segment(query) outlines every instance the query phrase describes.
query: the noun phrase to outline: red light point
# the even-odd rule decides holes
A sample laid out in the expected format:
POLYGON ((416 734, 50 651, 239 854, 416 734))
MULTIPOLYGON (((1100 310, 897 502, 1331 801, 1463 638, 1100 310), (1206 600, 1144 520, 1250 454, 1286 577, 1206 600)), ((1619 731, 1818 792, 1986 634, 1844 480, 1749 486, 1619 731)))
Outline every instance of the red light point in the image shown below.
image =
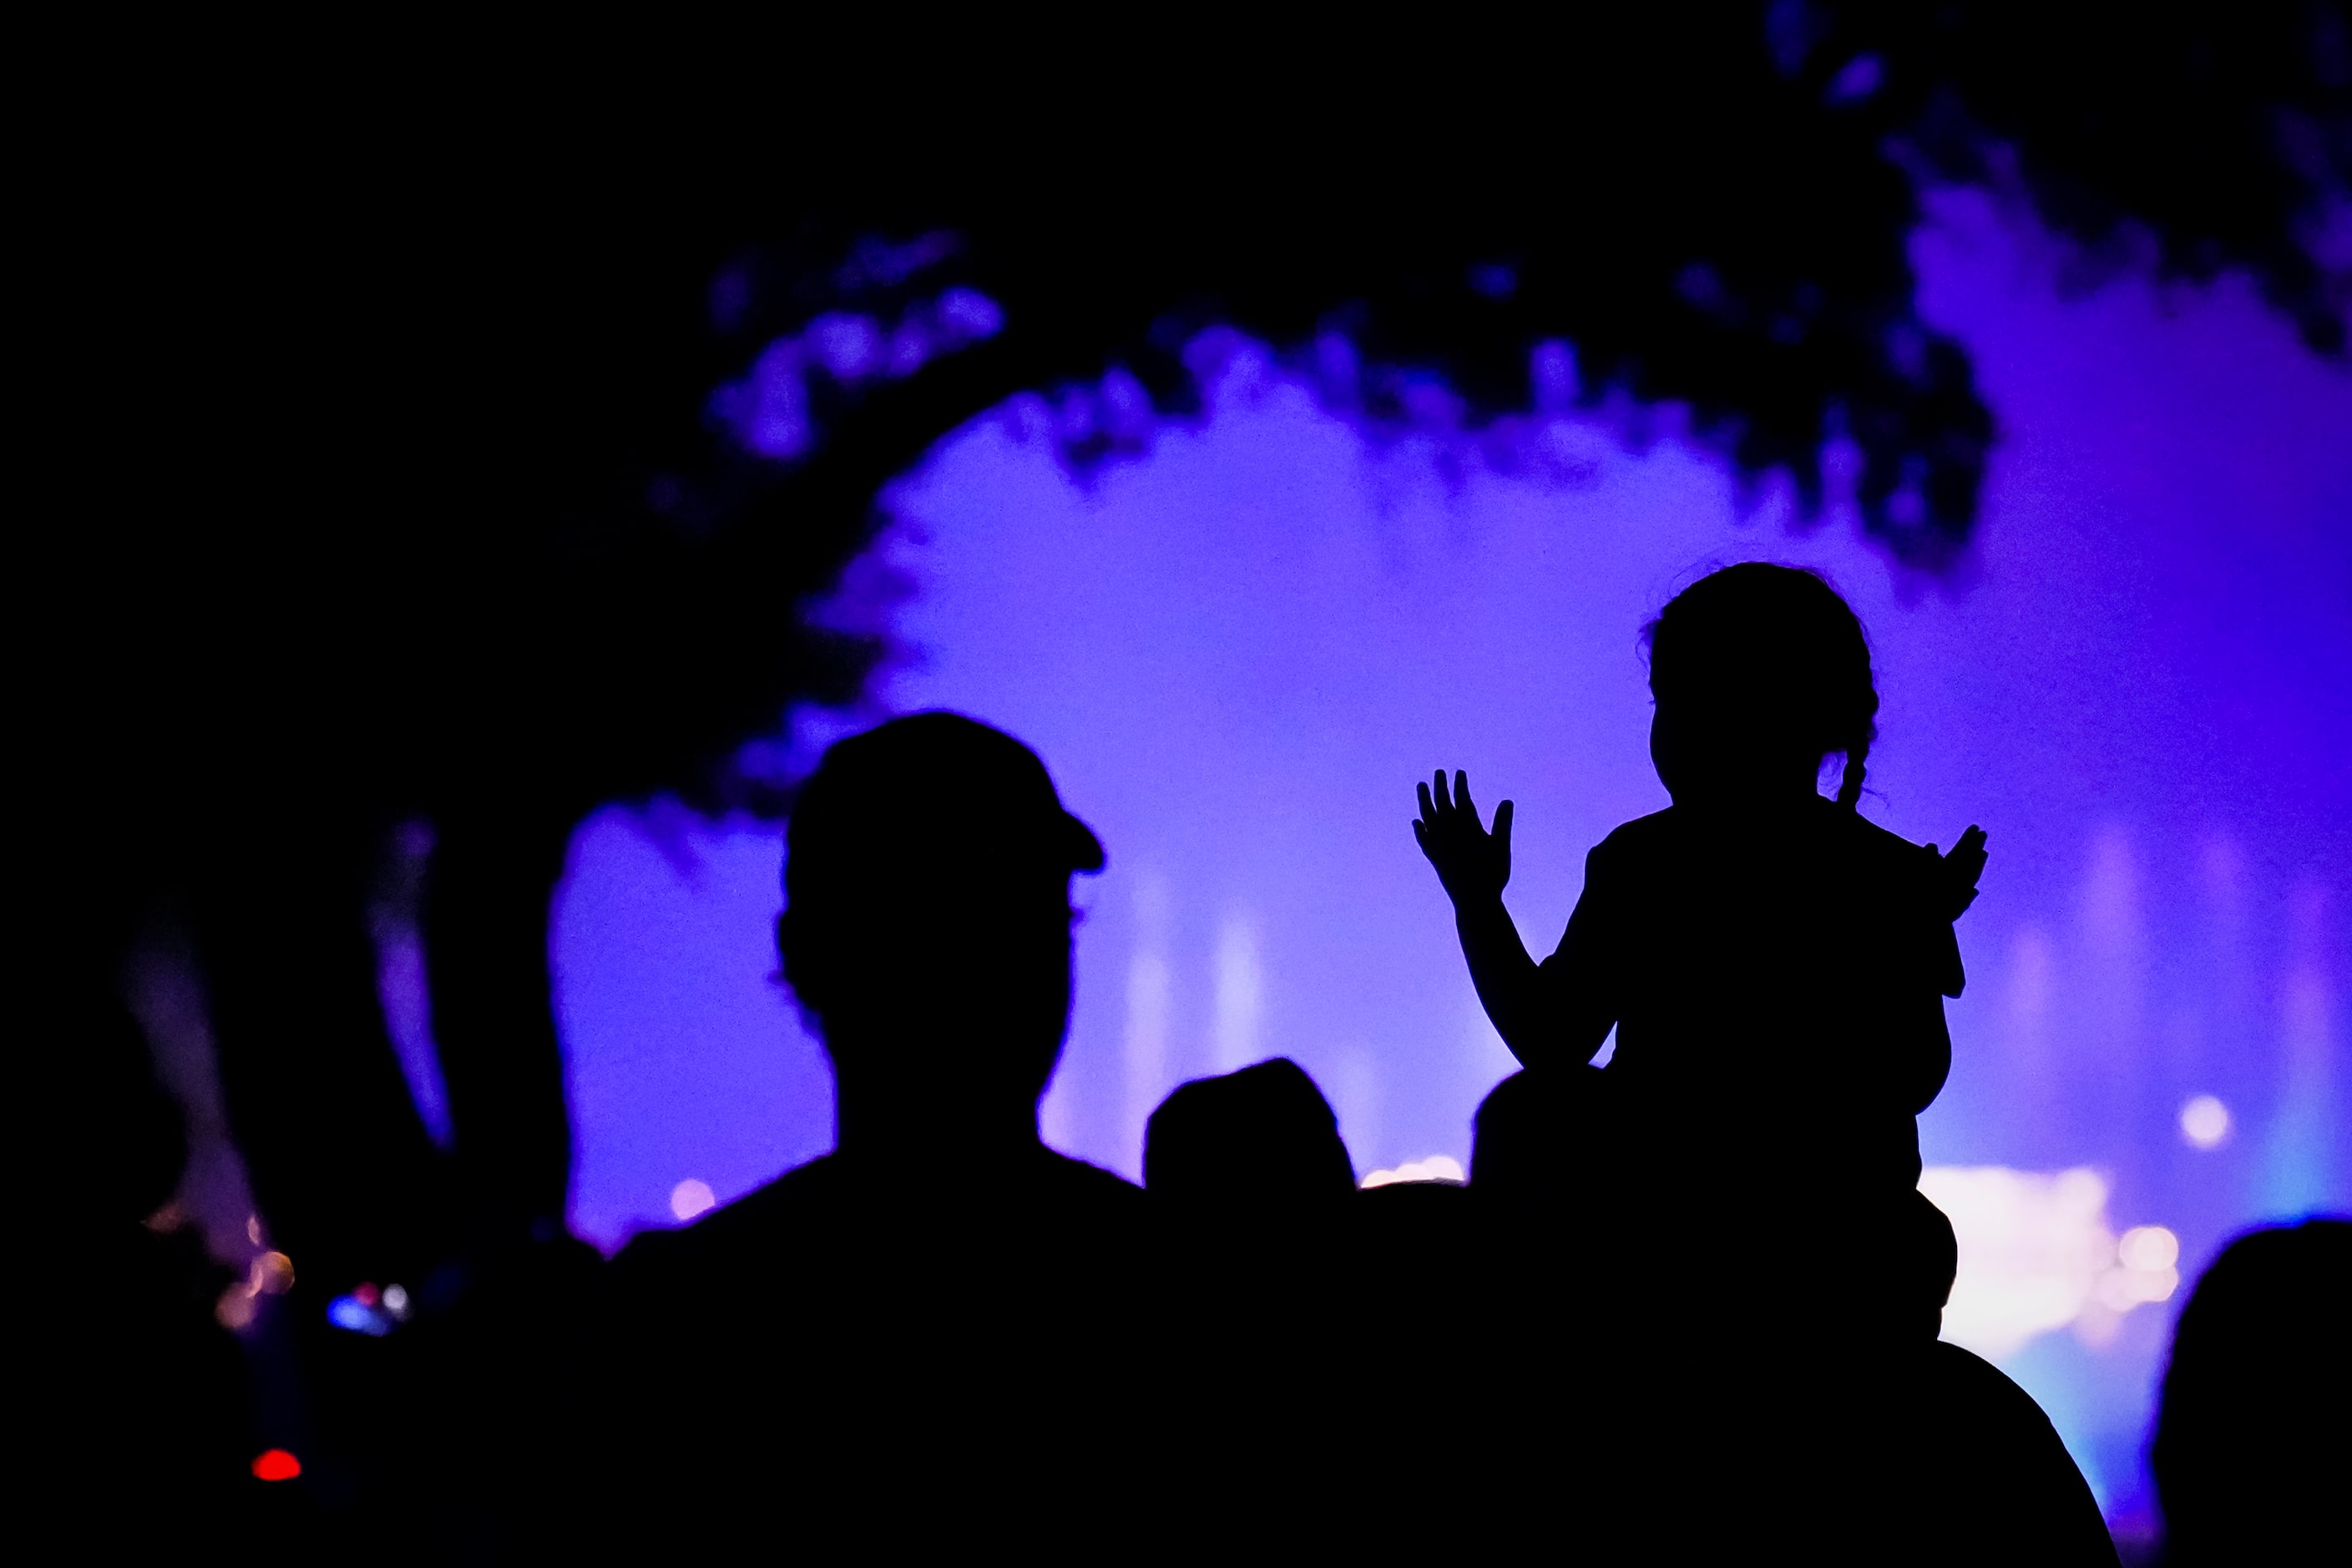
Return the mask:
POLYGON ((272 1448, 262 1453, 254 1459, 251 1466, 252 1475, 264 1481, 281 1481, 295 1479, 301 1473, 300 1462, 294 1454, 282 1448, 272 1448))

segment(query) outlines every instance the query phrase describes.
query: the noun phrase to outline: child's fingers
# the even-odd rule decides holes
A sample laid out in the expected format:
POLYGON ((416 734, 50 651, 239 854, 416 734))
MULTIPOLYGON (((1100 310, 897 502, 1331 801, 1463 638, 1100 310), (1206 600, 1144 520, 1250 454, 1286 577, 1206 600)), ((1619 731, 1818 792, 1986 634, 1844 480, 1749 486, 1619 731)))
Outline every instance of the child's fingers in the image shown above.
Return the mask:
POLYGON ((1454 776, 1454 804, 1456 808, 1469 815, 1475 823, 1476 819, 1475 811, 1472 802, 1466 780, 1466 772, 1457 770, 1454 776))
POLYGON ((1422 822, 1434 822, 1436 815, 1436 809, 1433 802, 1431 787, 1428 784, 1420 783, 1416 785, 1422 822))
POLYGON ((1513 801, 1507 799, 1497 805, 1493 827, 1493 835, 1499 845, 1507 849, 1515 809, 1513 801))
POLYGON ((1433 774, 1433 792, 1439 812, 1449 811, 1454 807, 1448 793, 1445 772, 1441 768, 1433 774))

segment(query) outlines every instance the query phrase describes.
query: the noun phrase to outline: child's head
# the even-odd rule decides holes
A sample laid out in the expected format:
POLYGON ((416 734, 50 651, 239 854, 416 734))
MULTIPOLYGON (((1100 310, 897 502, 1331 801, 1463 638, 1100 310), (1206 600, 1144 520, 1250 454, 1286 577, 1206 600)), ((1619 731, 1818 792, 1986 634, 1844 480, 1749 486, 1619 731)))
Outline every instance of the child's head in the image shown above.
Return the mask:
POLYGON ((1677 799, 1746 795, 1815 780, 1827 755, 1843 752, 1846 760, 1838 801, 1851 808, 1858 805, 1878 706, 1867 643, 1854 613, 1823 578, 1812 572, 1763 563, 1744 563, 1711 574, 1677 595, 1644 630, 1655 706, 1651 751, 1662 781, 1677 799))

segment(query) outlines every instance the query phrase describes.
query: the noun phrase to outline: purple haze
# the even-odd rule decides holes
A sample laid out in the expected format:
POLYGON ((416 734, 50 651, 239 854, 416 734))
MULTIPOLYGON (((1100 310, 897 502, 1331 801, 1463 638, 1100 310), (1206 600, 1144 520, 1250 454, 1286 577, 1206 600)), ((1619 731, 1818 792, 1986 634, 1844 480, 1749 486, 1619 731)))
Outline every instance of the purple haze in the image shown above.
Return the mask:
MULTIPOLYGON (((1278 1053, 1301 1061, 1338 1105, 1360 1171, 1467 1149, 1469 1112, 1511 1063, 1477 1012, 1440 892, 1406 832, 1415 776, 1465 766, 1482 805, 1514 796, 1521 825, 1511 905, 1531 945, 1548 951, 1578 894, 1583 852, 1617 823, 1664 804, 1647 761, 1638 626, 1708 565, 1755 555, 1824 567, 1873 633, 1885 705, 1864 810, 1909 838, 1945 842, 1973 820, 1992 838, 1984 895, 1960 925, 1971 984, 1951 1009, 1958 1065, 1922 1131, 1930 1163, 2109 1172, 2113 1226, 2168 1226, 2189 1277, 2238 1226, 2352 1201, 2342 1014, 2352 808, 2352 377, 2315 362, 2240 284, 2170 296, 2133 283, 2063 301, 2048 246, 1955 197, 1916 241, 1925 312, 1968 343, 2001 426, 1975 558, 1948 584, 1899 574, 1839 517, 1807 531, 1737 516, 1728 476, 1672 438, 1631 453, 1593 425, 1559 422, 1528 436, 1517 475, 1452 464, 1431 439, 1379 451, 1248 353, 1226 367, 1202 428, 1162 430, 1150 456, 1076 483, 1014 416, 984 418, 947 440, 896 497, 901 523, 853 574, 837 614, 883 621, 915 654, 879 686, 883 708, 957 707, 1031 742, 1110 850, 1108 873, 1087 885, 1071 1042, 1044 1114, 1052 1142, 1132 1175, 1145 1113, 1177 1081, 1278 1053), (2176 1119, 2197 1093, 2224 1100, 2236 1131, 2210 1152, 2187 1146, 2176 1119)), ((779 836, 611 809, 580 830, 552 939, 578 1141, 573 1222, 601 1246, 669 1217, 672 1186, 695 1177, 726 1201, 830 1145, 830 1095, 820 1054, 770 978, 779 836)), ((2048 1332, 2003 1361, 2045 1404, 2113 1512, 2143 1507, 2139 1454, 2154 1375, 2183 1290, 2100 1342, 2048 1332)), ((1449 1282, 1433 1279, 1403 1318, 1442 1317, 1449 1282)))

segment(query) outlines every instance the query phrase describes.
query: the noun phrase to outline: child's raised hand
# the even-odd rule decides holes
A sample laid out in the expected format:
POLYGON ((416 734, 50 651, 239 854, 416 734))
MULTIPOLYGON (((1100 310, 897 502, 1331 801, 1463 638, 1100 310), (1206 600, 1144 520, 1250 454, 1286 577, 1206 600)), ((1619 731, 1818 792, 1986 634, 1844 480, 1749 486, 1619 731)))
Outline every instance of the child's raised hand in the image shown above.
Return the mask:
MULTIPOLYGON (((1951 851, 1940 857, 1949 918, 1957 920, 1972 903, 1978 893, 1977 884, 1988 862, 1985 834, 1979 826, 1971 825, 1955 844, 1951 851)), ((1927 847, 1934 852, 1937 847, 1931 843, 1927 847)))
POLYGON ((1412 826, 1417 842, 1436 870, 1448 895, 1457 904, 1499 897, 1509 879, 1513 802, 1504 800, 1496 810, 1491 835, 1482 826, 1467 788, 1466 773, 1456 771, 1450 795, 1444 772, 1439 769, 1431 783, 1418 785, 1421 816, 1412 826))

